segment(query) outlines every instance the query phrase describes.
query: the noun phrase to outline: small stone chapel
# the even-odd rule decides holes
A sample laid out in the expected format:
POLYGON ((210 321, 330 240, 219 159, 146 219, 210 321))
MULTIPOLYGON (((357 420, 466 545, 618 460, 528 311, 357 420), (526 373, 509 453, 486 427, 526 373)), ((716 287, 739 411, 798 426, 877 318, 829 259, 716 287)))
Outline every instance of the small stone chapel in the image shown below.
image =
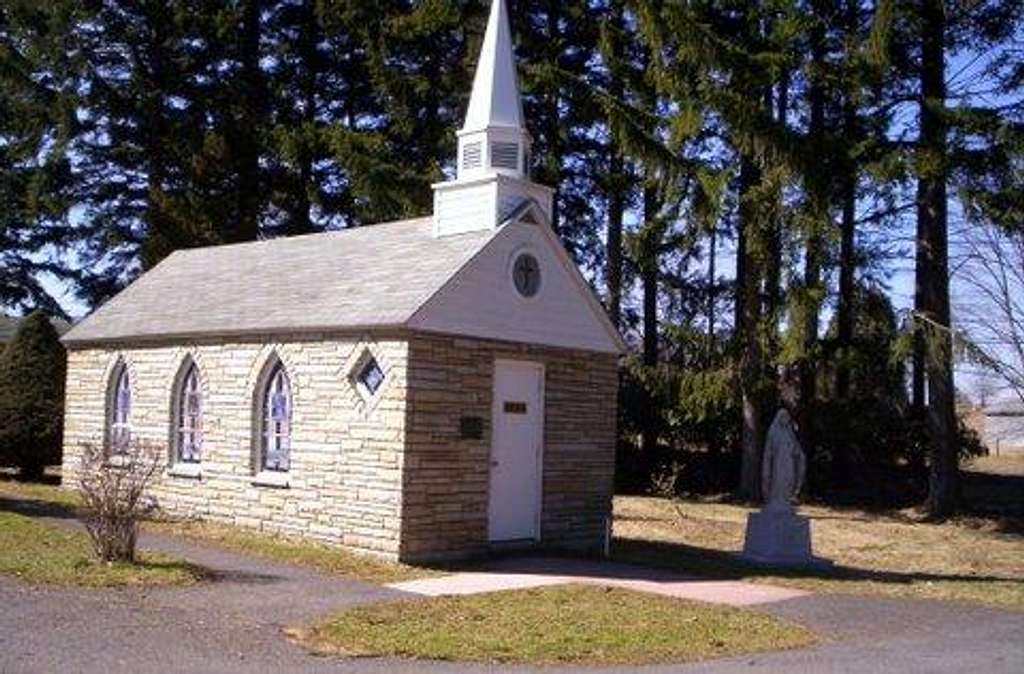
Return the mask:
POLYGON ((550 226, 553 190, 528 180, 530 138, 524 122, 505 0, 493 0, 464 128, 458 133, 457 179, 435 185, 434 216, 312 235, 177 251, 65 334, 68 362, 63 476, 66 485, 74 486, 84 443, 103 444, 114 458, 137 439, 167 445, 166 464, 151 492, 165 512, 280 533, 307 536, 407 561, 461 557, 518 545, 593 551, 603 548, 609 527, 616 439, 618 361, 624 343, 550 226))

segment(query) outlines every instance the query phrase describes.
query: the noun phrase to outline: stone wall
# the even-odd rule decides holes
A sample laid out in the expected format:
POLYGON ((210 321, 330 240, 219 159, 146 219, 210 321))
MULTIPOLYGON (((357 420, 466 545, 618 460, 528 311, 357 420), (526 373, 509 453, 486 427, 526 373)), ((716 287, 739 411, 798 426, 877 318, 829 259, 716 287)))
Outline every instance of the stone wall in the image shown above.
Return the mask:
POLYGON ((612 493, 616 436, 618 375, 617 356, 452 337, 418 335, 411 339, 409 347, 405 465, 403 488, 401 557, 411 560, 454 557, 486 551, 492 386, 495 358, 516 359, 542 362, 545 368, 545 402, 541 544, 547 547, 597 552, 603 546, 612 493), (463 415, 483 418, 485 431, 479 440, 460 439, 459 424, 463 415))
POLYGON ((272 532, 307 536, 406 560, 460 557, 486 551, 492 383, 496 358, 540 361, 545 367, 545 422, 541 543, 548 547, 595 551, 603 545, 613 486, 617 409, 617 357, 610 355, 460 338, 403 334, 370 339, 318 334, 277 341, 261 340, 73 348, 69 351, 64 450, 64 483, 73 487, 82 442, 102 443, 106 429, 107 393, 119 359, 128 367, 133 394, 132 427, 134 436, 170 447, 172 440, 172 397, 183 363, 190 357, 199 369, 203 394, 204 439, 199 477, 177 475, 171 460, 152 491, 161 507, 173 515, 204 518, 272 532), (257 483, 253 468, 259 428, 254 409, 260 377, 275 356, 282 361, 292 382, 293 408, 292 464, 287 489, 257 483), (358 394, 349 376, 368 349, 387 373, 381 392, 368 403, 358 394), (480 440, 460 440, 459 425, 463 416, 478 416, 485 422, 480 440))
POLYGON ((264 340, 116 347, 106 348, 73 348, 69 351, 64 450, 66 484, 74 485, 82 442, 102 443, 104 436, 108 385, 118 359, 123 358, 129 372, 133 392, 132 423, 134 436, 167 445, 171 442, 172 392, 181 365, 189 355, 198 366, 203 394, 204 439, 199 477, 176 476, 169 462, 153 491, 161 507, 175 515, 200 517, 274 532, 310 536, 395 557, 398 552, 402 450, 405 420, 404 397, 407 361, 407 343, 399 337, 357 338, 333 335, 305 335, 298 339, 271 342, 264 340), (259 426, 254 417, 254 402, 261 373, 275 354, 281 359, 292 382, 293 406, 292 464, 287 488, 255 484, 253 466, 259 426), (348 375, 368 348, 386 372, 385 385, 368 404, 358 393, 348 375))

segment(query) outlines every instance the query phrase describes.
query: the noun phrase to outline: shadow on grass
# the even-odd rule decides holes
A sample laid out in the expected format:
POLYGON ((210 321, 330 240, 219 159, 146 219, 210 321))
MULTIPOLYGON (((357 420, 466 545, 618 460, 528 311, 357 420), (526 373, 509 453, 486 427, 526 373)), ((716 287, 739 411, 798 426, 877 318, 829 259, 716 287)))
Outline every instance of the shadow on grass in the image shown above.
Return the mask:
MULTIPOLYGON (((279 576, 236 569, 213 569, 181 559, 166 559, 160 558, 168 554, 157 550, 143 549, 139 558, 131 564, 140 570, 153 571, 178 571, 187 573, 200 582, 268 585, 282 580, 279 576), (158 556, 155 560, 153 554, 158 556)), ((0 511, 13 513, 35 519, 45 519, 58 520, 61 527, 77 528, 80 524, 78 508, 62 503, 29 497, 0 496, 0 511)), ((95 565, 103 562, 94 561, 95 565)))
POLYGON ((6 467, 0 467, 0 481, 6 481, 23 484, 35 485, 60 486, 62 479, 59 470, 59 466, 48 467, 43 476, 35 477, 30 479, 23 476, 16 468, 6 467))
POLYGON ((28 497, 0 496, 0 511, 10 512, 34 518, 78 520, 78 511, 76 507, 54 501, 44 500, 28 497))
POLYGON ((944 574, 921 572, 898 572, 856 568, 837 564, 826 567, 792 568, 763 566, 746 562, 731 552, 667 542, 635 539, 615 539, 612 548, 612 556, 615 561, 644 565, 714 580, 740 580, 764 577, 836 581, 868 581, 889 584, 909 584, 917 582, 952 582, 983 583, 995 581, 1024 584, 1019 578, 986 575, 944 574))
POLYGON ((1024 475, 983 472, 968 469, 964 471, 962 484, 965 504, 962 515, 991 521, 998 533, 1024 535, 1024 475))

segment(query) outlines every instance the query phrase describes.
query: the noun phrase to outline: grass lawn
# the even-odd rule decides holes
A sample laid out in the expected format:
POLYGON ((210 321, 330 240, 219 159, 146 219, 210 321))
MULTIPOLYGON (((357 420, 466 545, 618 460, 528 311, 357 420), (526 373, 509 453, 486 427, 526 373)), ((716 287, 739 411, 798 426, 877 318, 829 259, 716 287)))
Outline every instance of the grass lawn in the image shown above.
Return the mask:
POLYGON ((194 583, 205 578, 202 570, 180 560, 158 554, 142 554, 137 564, 99 562, 94 559, 87 533, 40 522, 13 512, 0 511, 0 573, 9 574, 32 583, 102 587, 152 585, 182 585, 194 583))
MULTIPOLYGON (((833 560, 837 567, 828 571, 779 571, 750 566, 739 562, 733 554, 742 549, 745 523, 749 508, 723 503, 680 501, 643 497, 616 497, 613 555, 621 560, 667 567, 708 576, 743 579, 825 592, 865 593, 892 596, 968 601, 1024 610, 1024 533, 1015 519, 967 517, 942 524, 923 523, 911 512, 877 513, 809 506, 799 509, 811 517, 815 554, 833 560)), ((1001 513, 1012 499, 1018 508, 1024 507, 1024 493, 1019 482, 1007 484, 1008 493, 997 494, 999 485, 984 484, 984 489, 996 495, 1001 513)), ((1024 476, 1024 461, 1018 461, 1015 470, 1001 460, 999 477, 1024 476)), ((990 470, 983 462, 972 469, 990 470)))
MULTIPOLYGON (((311 567, 329 573, 342 575, 374 583, 390 583, 437 575, 440 571, 396 563, 317 542, 268 534, 243 528, 206 522, 192 521, 160 520, 143 523, 143 529, 157 533, 178 536, 269 559, 311 567)), ((48 484, 26 483, 0 477, 0 502, 4 496, 42 502, 66 509, 72 509, 80 503, 77 493, 48 484)))
POLYGON ((156 521, 146 523, 145 528, 155 532, 180 536, 198 541, 212 543, 225 548, 278 561, 307 566, 329 573, 341 575, 374 583, 390 583, 437 575, 439 571, 406 565, 350 551, 327 544, 257 532, 242 528, 206 522, 190 521, 156 521))
POLYGON ((43 483, 25 482, 13 479, 0 473, 0 498, 5 496, 10 497, 42 501, 60 506, 71 507, 79 505, 80 499, 76 492, 62 489, 54 484, 43 483))
POLYGON ((419 599, 353 608, 305 630, 293 630, 293 637, 316 652, 372 656, 390 656, 483 662, 609 665, 691 661, 747 653, 807 646, 815 642, 815 636, 805 628, 753 611, 661 597, 627 590, 580 585, 571 585, 464 596, 419 599))

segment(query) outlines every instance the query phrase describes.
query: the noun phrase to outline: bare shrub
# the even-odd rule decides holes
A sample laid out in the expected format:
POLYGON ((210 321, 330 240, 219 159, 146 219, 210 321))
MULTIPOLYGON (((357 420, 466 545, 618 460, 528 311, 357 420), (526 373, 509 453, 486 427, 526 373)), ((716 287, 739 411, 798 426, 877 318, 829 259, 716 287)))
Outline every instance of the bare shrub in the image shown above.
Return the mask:
POLYGON ((87 443, 83 444, 78 490, 83 499, 84 523, 93 543, 96 554, 103 561, 134 561, 139 524, 156 506, 145 492, 162 464, 164 453, 159 445, 132 439, 121 452, 112 454, 103 447, 87 443))

